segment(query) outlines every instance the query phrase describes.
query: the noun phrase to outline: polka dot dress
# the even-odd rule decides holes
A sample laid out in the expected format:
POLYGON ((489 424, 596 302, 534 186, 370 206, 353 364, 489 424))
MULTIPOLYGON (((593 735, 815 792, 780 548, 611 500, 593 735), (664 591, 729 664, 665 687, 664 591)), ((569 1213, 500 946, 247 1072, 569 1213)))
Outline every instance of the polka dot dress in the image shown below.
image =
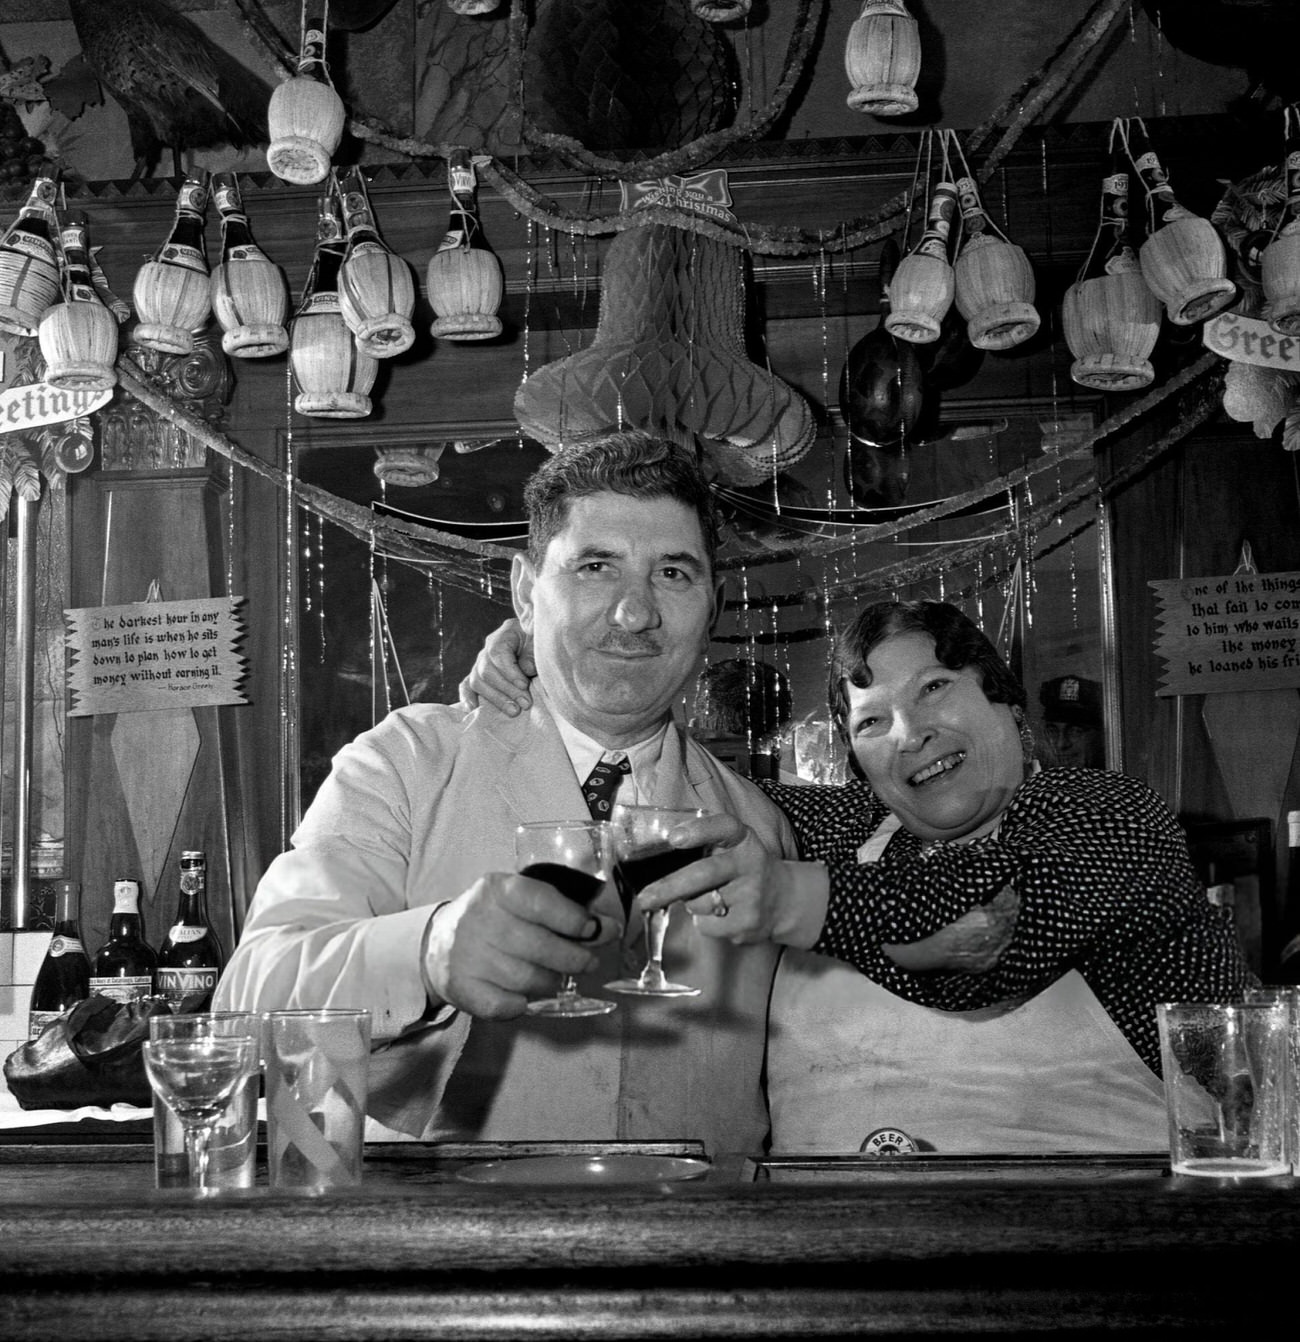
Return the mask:
POLYGON ((1161 1000, 1226 1000, 1239 995, 1249 978, 1225 912, 1210 905, 1190 861, 1183 831, 1162 800, 1141 782, 1123 774, 1091 769, 1049 769, 1026 781, 1005 813, 997 836, 963 844, 939 842, 926 847, 904 830, 893 835, 877 864, 859 865, 857 850, 887 813, 866 784, 826 787, 761 784, 792 820, 804 857, 827 862, 831 879, 827 921, 814 950, 849 962, 877 983, 908 1001, 957 1012, 1033 996, 1071 969, 1079 970, 1106 1011, 1146 1064, 1159 1074, 1159 1049, 1154 1007, 1161 1000), (994 967, 986 973, 902 970, 882 951, 882 944, 920 941, 1011 885, 1019 897, 1014 936, 994 967))

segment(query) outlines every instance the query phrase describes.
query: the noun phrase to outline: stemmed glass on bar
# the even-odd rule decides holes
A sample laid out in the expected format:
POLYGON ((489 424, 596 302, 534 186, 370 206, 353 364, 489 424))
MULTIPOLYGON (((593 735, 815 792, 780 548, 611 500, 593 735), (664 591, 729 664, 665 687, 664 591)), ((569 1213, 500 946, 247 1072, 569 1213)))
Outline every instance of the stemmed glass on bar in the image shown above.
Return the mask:
MULTIPOLYGON (((673 808, 615 803, 610 820, 616 860, 615 880, 628 904, 647 885, 706 855, 703 847, 675 848, 668 843, 668 834, 679 824, 708 815, 703 809, 673 808)), ((671 906, 645 914, 647 960, 638 977, 619 979, 605 985, 610 991, 639 996, 696 996, 701 989, 669 979, 663 967, 663 953, 671 906)))
MULTIPOLYGON (((611 878, 611 848, 608 824, 602 821, 531 822, 516 827, 516 865, 520 873, 545 882, 586 909, 592 905, 611 878)), ((566 1017, 600 1015, 616 1010, 616 1002, 580 994, 575 977, 566 974, 555 997, 532 1000, 526 1007, 530 1014, 566 1017)))
POLYGON ((183 1125, 193 1187, 201 1194, 207 1191, 208 1150, 211 1136, 223 1111, 241 1085, 259 1065, 259 1045, 252 1037, 204 1035, 186 1038, 151 1039, 142 1046, 145 1069, 153 1089, 173 1111, 183 1125))

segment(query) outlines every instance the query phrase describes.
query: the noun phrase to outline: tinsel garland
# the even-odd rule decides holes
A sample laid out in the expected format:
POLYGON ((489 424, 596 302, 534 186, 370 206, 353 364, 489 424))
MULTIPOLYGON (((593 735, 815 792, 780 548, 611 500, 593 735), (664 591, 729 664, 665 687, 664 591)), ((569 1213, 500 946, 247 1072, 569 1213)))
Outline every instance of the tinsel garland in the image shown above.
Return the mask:
POLYGON ((1067 456, 1095 448, 1191 384, 1211 376, 1221 379, 1222 358, 1208 351, 1176 375, 1104 421, 1087 439, 1047 450, 1033 462, 894 521, 856 527, 850 535, 816 540, 778 550, 767 550, 762 554, 720 560, 718 568, 724 569, 768 564, 835 554, 863 543, 885 540, 950 515, 998 494, 1019 487, 1058 465, 1067 456))
MULTIPOLYGON (((723 224, 688 211, 664 206, 601 215, 564 209, 495 157, 474 151, 479 173, 523 216, 546 227, 576 235, 603 236, 657 222, 700 233, 758 255, 803 256, 853 250, 896 232, 911 210, 916 185, 894 195, 873 212, 829 229, 808 230, 757 223, 723 224)), ((1099 52, 1118 21, 1129 12, 1131 0, 1099 0, 1045 65, 1029 77, 1018 92, 967 137, 972 153, 1001 131, 1000 137, 975 174, 981 186, 986 183, 1028 128, 1047 112, 1090 57, 1099 52)), ((678 150, 635 165, 617 164, 581 150, 594 176, 648 178, 689 171, 738 141, 761 133, 748 123, 706 136, 678 150)), ((347 124, 352 135, 410 159, 447 158, 457 146, 398 136, 375 120, 353 116, 347 124)), ((294 57, 280 41, 259 0, 230 0, 255 47, 281 73, 294 70, 294 57)), ((787 75, 803 41, 807 2, 803 0, 787 57, 787 75)), ((785 74, 776 94, 784 102, 785 74)), ((521 6, 517 2, 510 21, 515 22, 521 6)))
MULTIPOLYGON (((514 550, 440 532, 436 529, 376 515, 368 508, 297 479, 291 483, 301 508, 334 524, 365 543, 373 543, 391 557, 418 566, 440 582, 498 600, 495 589, 505 582, 514 550)), ((287 473, 253 455, 141 379, 128 354, 116 363, 119 386, 143 405, 236 466, 267 481, 283 492, 289 488, 287 473)))

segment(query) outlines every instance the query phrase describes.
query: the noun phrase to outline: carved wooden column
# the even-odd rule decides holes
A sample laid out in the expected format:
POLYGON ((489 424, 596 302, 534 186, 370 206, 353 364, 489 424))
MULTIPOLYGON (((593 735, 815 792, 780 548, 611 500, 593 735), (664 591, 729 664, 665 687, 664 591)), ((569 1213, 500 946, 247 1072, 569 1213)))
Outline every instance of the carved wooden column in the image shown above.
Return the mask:
MULTIPOLYGON (((69 720, 69 757, 75 795, 69 826, 81 827, 73 845, 83 886, 83 932, 93 946, 106 937, 115 878, 139 878, 148 940, 158 946, 174 914, 180 851, 201 848, 208 856, 210 913, 227 956, 233 946, 235 930, 230 882, 231 856, 243 843, 243 826, 235 789, 240 707, 204 707, 107 714, 69 720)), ((94 495, 77 499, 79 530, 73 562, 73 605, 79 607, 228 595, 223 502, 228 484, 225 465, 201 444, 121 393, 99 416, 100 469, 84 479, 94 495)), ((129 354, 144 380, 218 428, 231 390, 230 370, 216 338, 200 340, 192 356, 167 356, 136 346, 129 354)))

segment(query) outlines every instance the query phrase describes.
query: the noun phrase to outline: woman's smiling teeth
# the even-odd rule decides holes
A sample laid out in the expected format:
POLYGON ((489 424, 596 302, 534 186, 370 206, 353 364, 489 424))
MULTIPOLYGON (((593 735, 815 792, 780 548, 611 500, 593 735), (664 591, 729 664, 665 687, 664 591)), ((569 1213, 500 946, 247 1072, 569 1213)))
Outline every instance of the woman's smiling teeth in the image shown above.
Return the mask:
POLYGON ((965 760, 965 751, 959 751, 943 757, 913 775, 909 780, 909 786, 919 786, 936 777, 958 767, 965 760))

